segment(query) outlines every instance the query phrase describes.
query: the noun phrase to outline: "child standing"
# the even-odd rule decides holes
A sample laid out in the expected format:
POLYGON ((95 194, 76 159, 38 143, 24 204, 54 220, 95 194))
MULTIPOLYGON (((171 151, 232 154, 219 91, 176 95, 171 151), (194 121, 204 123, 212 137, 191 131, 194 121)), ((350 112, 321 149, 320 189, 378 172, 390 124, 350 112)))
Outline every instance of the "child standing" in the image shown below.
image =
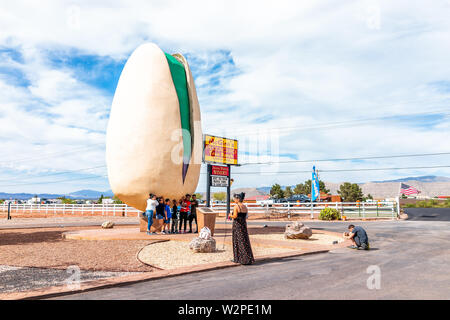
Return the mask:
POLYGON ((171 212, 170 203, 170 199, 165 199, 165 207, 163 225, 163 229, 162 227, 163 233, 170 233, 170 228, 171 212))
POLYGON ((186 228, 188 216, 189 207, 188 209, 187 203, 185 197, 183 197, 180 201, 181 208, 180 209, 180 229, 179 227, 180 233, 186 233, 186 228), (182 227, 184 227, 183 230, 182 232, 182 227))
POLYGON ((178 233, 178 228, 179 212, 176 199, 175 201, 174 199, 172 202, 172 218, 171 233, 174 234, 178 233))
MULTIPOLYGON (((163 197, 158 197, 157 200, 158 200, 158 204, 156 207, 156 218, 159 220, 164 220, 165 218, 165 206, 163 197)), ((161 229, 161 234, 165 234, 163 226, 161 229)))

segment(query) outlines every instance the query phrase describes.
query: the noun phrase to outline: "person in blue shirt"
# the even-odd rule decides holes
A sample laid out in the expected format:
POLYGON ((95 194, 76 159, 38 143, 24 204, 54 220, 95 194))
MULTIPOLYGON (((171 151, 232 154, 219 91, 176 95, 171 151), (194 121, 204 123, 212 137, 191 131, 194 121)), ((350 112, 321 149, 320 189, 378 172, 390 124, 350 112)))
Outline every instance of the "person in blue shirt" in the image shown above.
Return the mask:
POLYGON ((181 206, 178 207, 177 204, 177 200, 173 200, 172 203, 173 204, 172 209, 172 214, 171 221, 172 219, 171 232, 173 234, 177 234, 178 232, 178 226, 179 216, 180 214, 179 209, 181 209, 181 206))
POLYGON ((170 228, 171 212, 170 203, 170 199, 165 199, 164 217, 162 231, 163 234, 168 233, 170 233, 170 228))
POLYGON ((348 226, 349 232, 345 232, 344 234, 344 238, 349 239, 351 240, 353 244, 348 248, 363 250, 369 250, 369 244, 368 237, 366 231, 361 227, 352 224, 348 226))

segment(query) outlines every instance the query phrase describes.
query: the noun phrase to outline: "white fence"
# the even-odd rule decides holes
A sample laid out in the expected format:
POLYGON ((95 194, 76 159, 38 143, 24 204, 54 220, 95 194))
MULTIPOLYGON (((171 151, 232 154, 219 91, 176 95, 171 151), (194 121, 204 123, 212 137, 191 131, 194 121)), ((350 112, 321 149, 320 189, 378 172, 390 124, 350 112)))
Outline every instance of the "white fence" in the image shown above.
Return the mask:
MULTIPOLYGON (((246 203, 250 214, 260 214, 267 218, 276 217, 283 217, 292 218, 302 216, 308 216, 317 218, 321 210, 325 208, 334 208, 338 210, 342 216, 349 218, 397 218, 399 207, 398 202, 392 201, 384 201, 382 202, 325 202, 313 203, 311 208, 311 203, 289 203, 275 204, 271 205, 267 204, 263 206, 253 203, 246 203)), ((26 215, 38 215, 42 214, 51 215, 93 215, 116 216, 139 216, 139 210, 124 204, 11 204, 10 211, 11 215, 17 214, 26 215)), ((226 213, 226 204, 213 204, 212 209, 217 212, 222 213, 226 213)), ((4 214, 8 212, 8 204, 4 203, 0 205, 0 212, 4 214)))
MULTIPOLYGON (((341 216, 345 216, 348 218, 390 218, 394 219, 398 216, 399 204, 397 201, 379 201, 377 202, 314 202, 311 207, 311 203, 288 203, 266 204, 262 206, 254 203, 246 203, 250 213, 259 213, 269 217, 271 213, 275 217, 280 216, 284 216, 288 218, 292 218, 298 216, 307 216, 317 218, 321 210, 327 208, 333 208, 339 211, 341 216)), ((226 212, 226 204, 213 204, 212 207, 214 211, 221 212, 226 212)))
MULTIPOLYGON (((94 215, 117 216, 138 216, 140 211, 124 204, 15 204, 11 203, 10 211, 11 215, 18 214, 43 214, 66 215, 94 215)), ((7 213, 8 211, 8 203, 4 203, 0 205, 0 212, 7 213)))

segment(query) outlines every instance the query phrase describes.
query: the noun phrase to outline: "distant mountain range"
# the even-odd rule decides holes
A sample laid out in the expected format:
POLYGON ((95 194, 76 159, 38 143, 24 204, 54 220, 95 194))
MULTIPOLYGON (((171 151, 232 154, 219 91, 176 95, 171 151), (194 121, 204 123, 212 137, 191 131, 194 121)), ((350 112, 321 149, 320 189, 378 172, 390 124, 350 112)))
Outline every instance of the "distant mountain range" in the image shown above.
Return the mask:
POLYGON ((405 182, 410 181, 429 182, 450 182, 450 178, 446 177, 438 176, 421 176, 417 177, 410 177, 393 180, 375 181, 371 181, 374 183, 394 182, 405 182))
MULTIPOLYGON (((414 187, 421 191, 420 196, 426 196, 430 197, 441 196, 450 196, 450 178, 439 176, 419 176, 417 177, 409 177, 392 180, 375 181, 364 183, 358 183, 365 195, 370 194, 377 199, 391 198, 399 195, 400 183, 405 183, 414 187)), ((337 194, 337 191, 342 183, 325 182, 326 189, 330 189, 331 194, 337 194)), ((266 194, 270 193, 271 187, 260 187, 255 190, 266 194)), ((283 190, 287 186, 282 186, 283 190)), ((293 189, 295 186, 291 186, 293 189)))
MULTIPOLYGON (((366 183, 358 183, 363 190, 364 194, 370 194, 374 197, 378 198, 393 197, 398 196, 399 187, 399 183, 402 182, 412 185, 421 191, 421 195, 425 196, 450 195, 450 178, 439 176, 419 176, 417 177, 408 177, 394 180, 374 181, 366 183)), ((113 197, 112 190, 103 191, 87 190, 81 190, 67 194, 37 194, 40 198, 52 199, 65 196, 66 198, 79 199, 97 199, 102 195, 105 197, 113 197)), ((247 197, 259 195, 269 194, 272 187, 268 186, 253 188, 242 188, 232 189, 232 193, 245 192, 247 197)), ((24 193, 4 193, 0 192, 0 199, 17 199, 24 200, 32 198, 36 194, 24 193)), ((341 183, 325 182, 326 187, 330 190, 335 195, 341 183)), ((282 186, 283 189, 287 186, 282 186)), ((293 188, 296 186, 290 186, 293 188)))
POLYGON ((105 191, 104 192, 92 190, 82 190, 67 194, 50 194, 44 193, 40 194, 22 193, 6 193, 0 192, 0 199, 13 199, 24 200, 29 199, 37 195, 39 198, 52 199, 63 197, 74 199, 98 199, 102 195, 105 197, 110 197, 114 196, 111 190, 105 191))

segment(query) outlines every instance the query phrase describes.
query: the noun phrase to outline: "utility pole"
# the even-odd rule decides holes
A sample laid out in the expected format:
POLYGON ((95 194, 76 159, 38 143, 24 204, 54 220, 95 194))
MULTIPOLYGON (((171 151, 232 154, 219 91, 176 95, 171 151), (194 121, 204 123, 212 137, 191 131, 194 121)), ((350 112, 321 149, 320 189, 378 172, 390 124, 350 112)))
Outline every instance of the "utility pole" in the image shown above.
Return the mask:
POLYGON ((228 164, 228 176, 227 195, 227 199, 226 197, 227 204, 226 211, 227 211, 226 215, 226 219, 228 219, 230 212, 230 201, 231 195, 230 197, 231 187, 231 178, 230 180, 231 174, 231 165, 228 164))
POLYGON ((206 177, 207 181, 206 182, 206 206, 209 207, 210 207, 211 201, 210 193, 211 183, 211 166, 208 162, 207 167, 207 172, 206 177))

